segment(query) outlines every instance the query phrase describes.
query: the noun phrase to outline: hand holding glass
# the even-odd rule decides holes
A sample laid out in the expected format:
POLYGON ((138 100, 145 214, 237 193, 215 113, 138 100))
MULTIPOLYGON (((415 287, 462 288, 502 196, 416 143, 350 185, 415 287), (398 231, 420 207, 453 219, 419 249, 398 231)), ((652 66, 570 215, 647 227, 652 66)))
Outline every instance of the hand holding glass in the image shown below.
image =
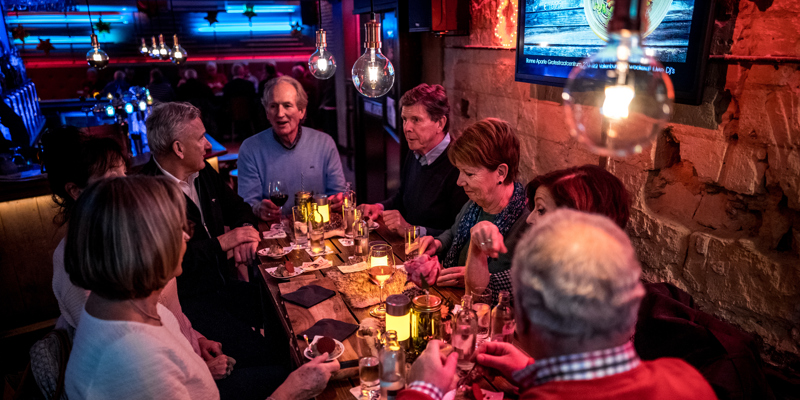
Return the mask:
POLYGON ((282 210, 283 205, 287 202, 288 198, 288 194, 285 183, 281 181, 273 181, 269 183, 269 187, 268 191, 271 201, 282 210))

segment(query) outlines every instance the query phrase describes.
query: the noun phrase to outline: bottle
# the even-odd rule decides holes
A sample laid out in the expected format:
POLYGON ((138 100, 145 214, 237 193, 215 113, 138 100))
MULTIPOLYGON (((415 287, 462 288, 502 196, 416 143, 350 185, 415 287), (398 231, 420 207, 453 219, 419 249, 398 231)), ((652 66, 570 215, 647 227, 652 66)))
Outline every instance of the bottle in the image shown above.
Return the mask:
POLYGON ((452 346, 458 354, 458 369, 462 371, 469 371, 474 365, 474 361, 469 361, 476 349, 477 333, 478 333, 477 314, 472 308, 472 296, 467 294, 462 297, 462 302, 461 309, 456 315, 453 324, 453 330, 451 338, 452 346))
POLYGON ((510 306, 510 295, 508 291, 499 291, 499 304, 493 308, 491 312, 491 329, 490 340, 500 342, 511 342, 515 329, 514 311, 510 306))
POLYGON ((381 399, 393 400, 396 399, 398 392, 405 387, 405 353, 399 343, 396 331, 390 330, 385 332, 385 342, 383 347, 380 351, 380 375, 381 399))

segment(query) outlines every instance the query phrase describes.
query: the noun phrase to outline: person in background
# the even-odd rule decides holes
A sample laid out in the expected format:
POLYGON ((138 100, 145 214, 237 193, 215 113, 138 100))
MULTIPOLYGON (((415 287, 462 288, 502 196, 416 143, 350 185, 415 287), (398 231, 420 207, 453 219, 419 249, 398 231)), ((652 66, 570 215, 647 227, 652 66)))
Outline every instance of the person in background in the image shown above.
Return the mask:
POLYGON ((206 83, 213 92, 215 96, 221 96, 223 93, 223 88, 228 82, 227 77, 222 73, 218 73, 217 63, 210 61, 205 65, 206 75, 206 83))
POLYGON ((249 63, 245 62, 242 63, 242 64, 244 68, 244 78, 252 83, 255 91, 256 90, 257 92, 259 82, 258 78, 254 75, 251 72, 249 63))
POLYGON ((421 84, 403 95, 400 101, 404 135, 410 150, 403 165, 400 188, 394 196, 380 203, 359 205, 367 217, 374 220, 382 216, 388 229, 402 235, 407 227, 414 225, 421 226, 421 235, 437 236, 453 225, 458 212, 468 199, 464 191, 457 183, 459 171, 450 161, 446 154, 451 142, 449 131, 449 116, 450 108, 445 89, 440 85, 421 84))
POLYGON ((307 63, 303 62, 298 62, 291 68, 291 76, 300 83, 306 93, 307 103, 305 120, 304 122, 305 126, 318 129, 318 112, 320 104, 318 86, 318 80, 311 75, 307 68, 307 63))
MULTIPOLYGON (((61 128, 48 130, 43 139, 45 155, 44 163, 47 170, 54 201, 59 207, 59 211, 54 222, 60 226, 66 225, 79 196, 89 185, 104 179, 126 175, 126 160, 121 147, 116 141, 110 138, 98 138, 86 137, 75 127, 67 126, 61 128)), ((203 357, 214 379, 222 379, 229 376, 236 361, 223 353, 219 342, 212 341, 193 329, 192 324, 183 312, 178 297, 176 280, 172 278, 167 282, 157 301, 168 309, 176 317, 181 333, 185 336, 195 353, 203 357)), ((61 314, 56 324, 56 329, 65 329, 72 337, 79 322, 90 291, 73 285, 65 269, 64 258, 66 237, 58 245, 53 254, 53 277, 52 286, 61 314)))
MULTIPOLYGON (((606 217, 568 209, 561 209, 545 215, 520 241, 513 259, 512 276, 517 303, 515 310, 520 349, 511 343, 489 342, 481 344, 473 356, 475 362, 490 373, 499 374, 519 387, 520 399, 607 400, 712 400, 717 398, 708 383, 695 369, 681 359, 661 358, 649 362, 640 359, 631 341, 641 300, 645 292, 640 279, 642 271, 630 240, 618 225, 606 217)), ((409 377, 409 389, 399 393, 398 400, 440 400, 453 383, 450 360, 443 364, 437 346, 430 346, 412 366, 409 377)))
POLYGON ((158 102, 169 102, 175 100, 175 94, 169 82, 167 82, 162 73, 158 68, 153 68, 150 73, 150 82, 147 87, 152 97, 158 102))
POLYGON ((249 138, 243 142, 239 152, 239 193, 252 208, 254 213, 260 218, 266 221, 277 221, 281 214, 280 209, 269 198, 269 183, 276 180, 284 182, 289 198, 283 208, 283 213, 291 213, 291 208, 294 204, 294 194, 303 188, 307 191, 330 195, 331 209, 341 208, 343 197, 342 192, 345 188, 345 180, 339 155, 333 139, 325 133, 301 125, 304 119, 308 102, 305 91, 297 80, 287 76, 282 76, 267 83, 262 100, 272 127, 249 138))
MULTIPOLYGON (((621 181, 611 173, 596 165, 585 165, 554 171, 537 177, 530 181, 526 187, 527 201, 528 208, 531 212, 525 221, 532 227, 545 215, 559 208, 568 208, 580 211, 605 215, 617 223, 622 229, 626 228, 630 213, 630 196, 621 181)), ((481 221, 470 230, 471 237, 466 266, 466 288, 487 287, 491 275, 488 265, 488 260, 497 258, 508 251, 504 244, 503 238, 497 226, 489 221, 481 221)))
POLYGON ((125 71, 119 70, 114 73, 114 80, 106 85, 103 89, 101 95, 105 96, 109 93, 113 95, 117 94, 121 94, 128 90, 130 86, 126 80, 126 76, 125 71))
POLYGON ((250 99, 254 99, 256 95, 255 86, 250 80, 246 79, 246 75, 247 73, 245 67, 241 64, 237 63, 233 65, 231 71, 234 78, 223 87, 223 96, 227 99, 238 97, 242 97, 250 99))
POLYGON ((213 97, 213 92, 208 86, 199 80, 197 72, 193 69, 189 68, 184 71, 184 83, 178 86, 176 96, 178 101, 188 101, 193 103, 197 100, 203 100, 210 101, 213 97))
POLYGON ((96 93, 98 96, 103 90, 106 84, 98 78, 98 72, 96 68, 91 67, 86 70, 86 80, 81 84, 81 88, 79 94, 86 98, 94 98, 96 93))
POLYGON ((259 82, 258 87, 258 94, 259 98, 263 98, 264 92, 264 88, 267 82, 282 75, 284 75, 277 71, 277 67, 275 63, 269 60, 264 66, 264 78, 259 82))
POLYGON ((464 275, 471 239, 470 230, 481 221, 490 221, 498 227, 508 252, 488 262, 490 276, 488 287, 495 303, 500 290, 511 290, 509 272, 515 246, 526 226, 525 221, 529 213, 524 188, 516 181, 519 161, 519 142, 515 132, 509 123, 498 119, 488 118, 471 125, 451 144, 448 153, 449 160, 459 169, 458 185, 462 187, 470 200, 463 206, 451 228, 437 237, 425 236, 420 240, 420 252, 431 255, 439 253, 443 268, 437 281, 440 286, 464 285, 464 275))
MULTIPOLYGON (((74 209, 74 218, 69 226, 65 256, 65 268, 71 279, 79 286, 90 291, 75 337, 65 375, 65 391, 71 399, 115 399, 119 400, 164 398, 185 399, 220 399, 220 394, 208 369, 181 334, 179 324, 174 315, 158 301, 166 284, 182 273, 181 260, 192 229, 183 210, 185 198, 175 183, 166 177, 113 177, 90 185, 79 198, 74 209)), ((339 369, 339 362, 323 363, 329 357, 326 353, 302 366, 272 393, 274 399, 306 399, 320 393, 325 387, 331 373, 339 369)), ((275 378, 263 375, 263 381, 275 378)))

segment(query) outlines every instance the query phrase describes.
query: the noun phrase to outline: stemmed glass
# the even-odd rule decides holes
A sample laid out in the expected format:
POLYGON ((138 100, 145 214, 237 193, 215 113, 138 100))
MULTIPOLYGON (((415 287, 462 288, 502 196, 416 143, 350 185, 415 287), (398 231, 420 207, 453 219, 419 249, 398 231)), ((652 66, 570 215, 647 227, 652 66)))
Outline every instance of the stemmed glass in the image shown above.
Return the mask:
POLYGON ((371 245, 369 258, 370 266, 370 275, 378 282, 380 290, 379 304, 370 309, 370 315, 381 319, 385 317, 385 306, 383 296, 383 291, 385 284, 395 272, 395 267, 394 258, 391 245, 387 244, 377 244, 372 246, 371 245))
POLYGON ((282 215, 282 206, 286 203, 288 199, 288 195, 286 185, 283 181, 270 181, 269 186, 268 193, 272 202, 279 207, 282 215))

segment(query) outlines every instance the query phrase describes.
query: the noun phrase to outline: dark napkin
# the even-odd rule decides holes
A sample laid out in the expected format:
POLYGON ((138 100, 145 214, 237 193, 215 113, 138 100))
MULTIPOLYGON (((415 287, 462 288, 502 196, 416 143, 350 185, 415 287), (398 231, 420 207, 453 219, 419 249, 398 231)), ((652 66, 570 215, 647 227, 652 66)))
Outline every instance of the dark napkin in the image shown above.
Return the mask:
POLYGON ((308 336, 309 340, 313 340, 314 336, 318 335, 330 337, 342 342, 355 332, 358 328, 358 325, 356 325, 332 319, 323 319, 315 323, 315 324, 297 337, 302 338, 304 334, 308 336))
POLYGON ((294 292, 282 295, 283 298, 293 303, 309 308, 335 295, 335 292, 329 289, 316 285, 307 285, 300 288, 294 292))

